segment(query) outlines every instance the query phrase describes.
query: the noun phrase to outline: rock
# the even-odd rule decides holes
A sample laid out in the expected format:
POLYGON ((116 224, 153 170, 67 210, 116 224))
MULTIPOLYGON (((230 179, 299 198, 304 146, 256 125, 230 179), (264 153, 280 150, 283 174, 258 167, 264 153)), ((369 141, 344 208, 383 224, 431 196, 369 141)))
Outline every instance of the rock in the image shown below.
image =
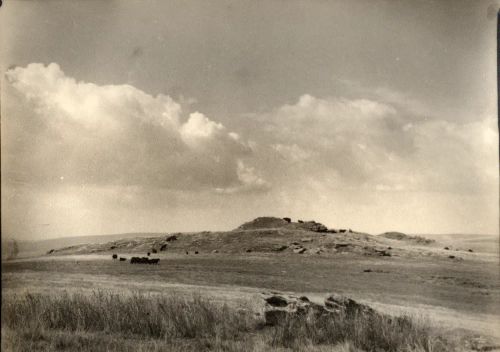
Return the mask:
POLYGON ((329 229, 325 232, 332 233, 337 233, 337 230, 333 229, 329 229))
POLYGON ((251 253, 252 251, 252 249, 247 249, 246 251, 247 253, 251 253))
POLYGON ((366 269, 364 270, 362 271, 364 272, 372 272, 372 269, 366 269))
POLYGON ((112 257, 112 259, 117 259, 118 258, 117 254, 113 254, 112 257))
POLYGON ((153 248, 152 251, 152 253, 157 253, 157 250, 153 248))
POLYGON ((279 246, 274 248, 273 250, 279 252, 284 250, 288 248, 289 247, 285 245, 281 245, 279 246))
POLYGON ((279 324, 288 318, 296 316, 313 316, 317 317, 326 315, 339 314, 348 314, 346 315, 363 314, 368 315, 377 313, 374 310, 366 305, 357 302, 349 298, 336 294, 332 294, 327 297, 323 305, 312 302, 305 296, 298 297, 291 295, 280 294, 276 293, 272 294, 268 294, 264 293, 265 306, 264 307, 264 316, 266 325, 275 325, 279 324))
POLYGON ((340 313, 348 315, 361 314, 369 315, 375 313, 375 311, 367 305, 361 304, 347 297, 337 294, 332 294, 325 299, 325 307, 326 309, 336 313, 340 313))
POLYGON ((444 250, 449 250, 449 247, 444 247, 444 250))
POLYGON ((308 249, 301 247, 303 248, 297 248, 292 251, 297 254, 302 254, 306 252, 307 250, 308 249))
POLYGON ((274 307, 286 307, 289 303, 289 301, 282 296, 276 295, 274 295, 264 299, 269 304, 274 307))
POLYGON ((167 242, 176 241, 178 239, 176 235, 171 235, 170 237, 169 235, 166 239, 167 242))
POLYGON ((218 253, 218 249, 217 251, 216 249, 211 252, 215 254, 218 253))
POLYGON ((287 217, 285 217, 282 219, 289 223, 291 222, 291 218, 287 217))
POLYGON ((160 248, 160 251, 165 251, 167 248, 167 244, 163 244, 160 248))
POLYGON ((314 240, 311 238, 302 238, 301 241, 302 242, 306 243, 311 242, 314 240))
POLYGON ((48 251, 47 254, 52 254, 54 251, 54 249, 52 249, 48 251))
POLYGON ((474 252, 472 249, 468 249, 468 252, 472 252, 470 253, 474 252))
POLYGON ((298 298, 294 296, 281 294, 273 294, 264 298, 266 302, 264 309, 264 316, 266 325, 276 325, 290 317, 309 314, 320 314, 327 313, 323 306, 313 303, 305 296, 298 298))
POLYGON ((346 229, 340 229, 339 232, 341 233, 345 233, 346 231, 346 229))

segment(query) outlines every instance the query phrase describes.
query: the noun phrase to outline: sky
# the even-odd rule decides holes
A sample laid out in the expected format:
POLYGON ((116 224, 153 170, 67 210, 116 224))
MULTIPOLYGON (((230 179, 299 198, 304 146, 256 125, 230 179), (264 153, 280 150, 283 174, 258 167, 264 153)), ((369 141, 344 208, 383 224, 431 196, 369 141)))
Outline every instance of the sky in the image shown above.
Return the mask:
POLYGON ((496 17, 499 1, 446 0, 262 1, 68 1, 60 0, 36 1, 6 0, 0 10, 2 236, 20 239, 35 239, 130 232, 153 232, 229 230, 260 215, 319 221, 332 228, 347 228, 375 234, 392 230, 410 233, 499 233, 499 170, 496 77, 496 17))

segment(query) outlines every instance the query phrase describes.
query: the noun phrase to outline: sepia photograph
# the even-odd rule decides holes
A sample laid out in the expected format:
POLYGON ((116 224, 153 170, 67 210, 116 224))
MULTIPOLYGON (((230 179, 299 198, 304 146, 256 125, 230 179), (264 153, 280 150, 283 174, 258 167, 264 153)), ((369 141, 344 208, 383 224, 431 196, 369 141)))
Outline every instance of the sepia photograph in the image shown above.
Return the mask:
POLYGON ((7 352, 55 351, 116 352, 196 352, 200 351, 253 352, 449 352, 500 351, 500 264, 498 62, 500 0, 0 0, 1 255, 1 350, 7 352))

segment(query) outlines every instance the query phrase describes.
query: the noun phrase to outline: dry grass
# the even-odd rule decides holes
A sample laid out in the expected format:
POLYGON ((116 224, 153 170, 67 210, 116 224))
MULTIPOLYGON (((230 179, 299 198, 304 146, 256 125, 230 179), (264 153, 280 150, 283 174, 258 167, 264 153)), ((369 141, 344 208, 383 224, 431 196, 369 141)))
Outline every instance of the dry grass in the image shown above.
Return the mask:
POLYGON ((345 352, 368 351, 397 351, 430 352, 450 350, 441 339, 434 337, 425 323, 412 321, 409 317, 391 318, 376 314, 371 317, 358 315, 329 317, 293 317, 274 327, 264 327, 261 320, 252 311, 232 309, 225 305, 218 305, 196 296, 189 299, 141 294, 123 295, 99 291, 89 295, 64 293, 59 295, 26 294, 2 298, 2 350, 9 351, 200 351, 208 350, 223 351, 341 351, 345 352))

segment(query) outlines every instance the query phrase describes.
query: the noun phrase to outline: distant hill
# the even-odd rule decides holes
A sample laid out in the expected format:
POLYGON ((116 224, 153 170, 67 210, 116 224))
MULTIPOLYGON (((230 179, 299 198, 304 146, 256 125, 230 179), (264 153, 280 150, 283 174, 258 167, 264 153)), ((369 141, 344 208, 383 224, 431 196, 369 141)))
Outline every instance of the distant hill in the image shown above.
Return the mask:
MULTIPOLYGON (((53 249, 86 244, 101 244, 120 239, 141 238, 146 237, 159 236, 165 233, 125 233, 121 234, 98 235, 86 236, 65 237, 42 240, 29 241, 23 240, 16 241, 18 249, 17 258, 29 257, 42 255, 53 249)), ((11 239, 2 239, 2 261, 11 255, 13 243, 11 239)))

